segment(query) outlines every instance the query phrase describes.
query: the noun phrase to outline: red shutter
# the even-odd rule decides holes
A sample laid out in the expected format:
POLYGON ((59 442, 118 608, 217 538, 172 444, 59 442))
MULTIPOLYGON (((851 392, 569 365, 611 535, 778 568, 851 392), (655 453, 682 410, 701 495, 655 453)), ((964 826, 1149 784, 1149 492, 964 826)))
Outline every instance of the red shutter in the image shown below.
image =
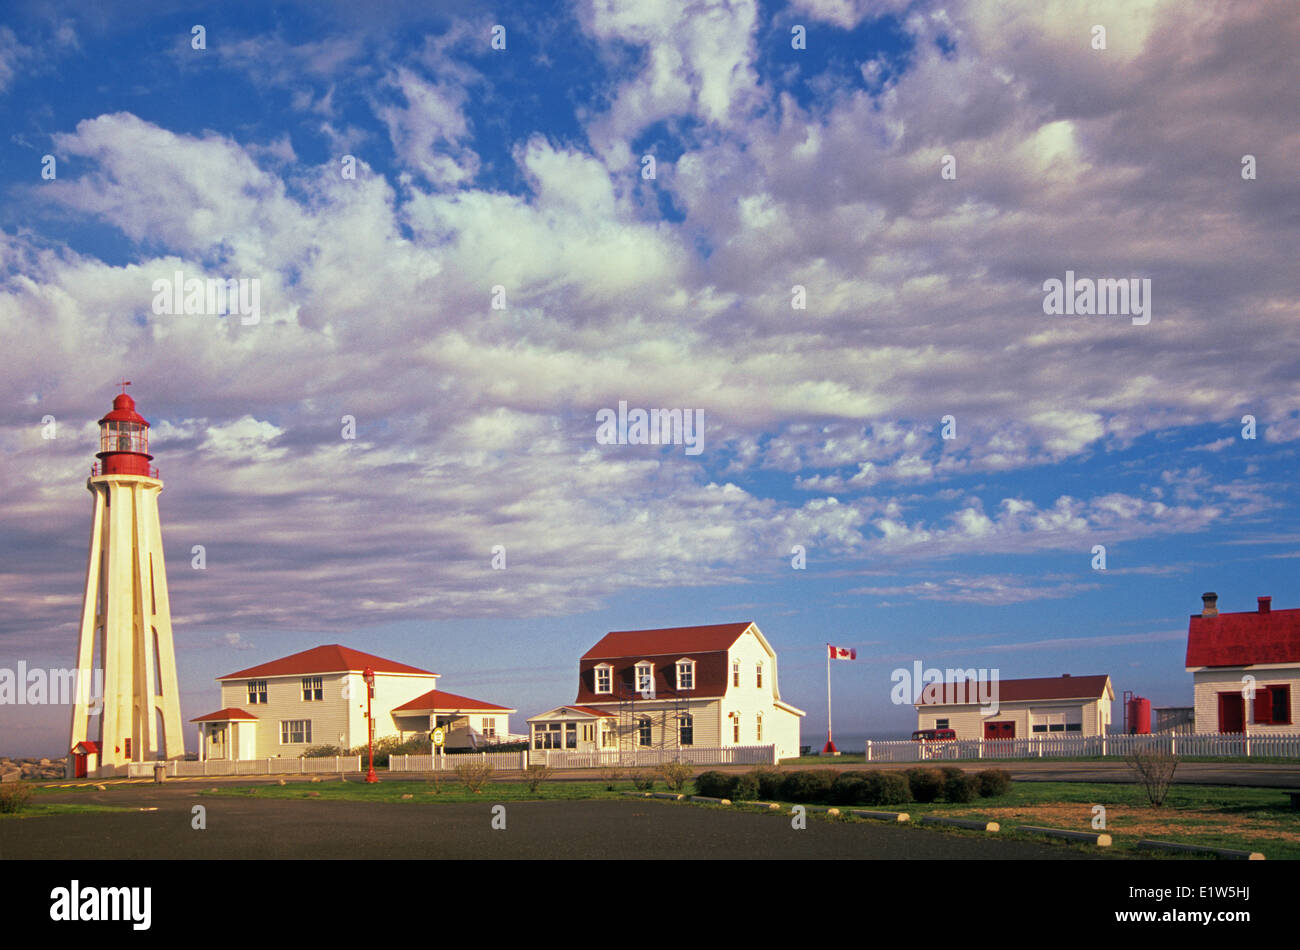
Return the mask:
POLYGON ((1260 687, 1256 689, 1254 700, 1254 714, 1255 722, 1265 724, 1272 722, 1272 698, 1268 687, 1260 687))

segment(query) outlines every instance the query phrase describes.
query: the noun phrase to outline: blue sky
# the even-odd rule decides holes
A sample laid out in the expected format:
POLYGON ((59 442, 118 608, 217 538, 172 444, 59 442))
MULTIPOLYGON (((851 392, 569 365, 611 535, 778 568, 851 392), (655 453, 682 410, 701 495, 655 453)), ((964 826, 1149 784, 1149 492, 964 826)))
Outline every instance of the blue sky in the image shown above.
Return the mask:
MULTIPOLYGON (((124 374, 153 430, 185 718, 216 708, 215 675, 331 641, 440 671, 445 687, 534 713, 574 698, 577 657, 608 630, 754 620, 778 650, 782 697, 806 710, 805 743, 825 731, 825 642, 858 648, 859 661, 835 665, 837 735, 882 736, 910 730, 914 714, 889 702, 890 671, 912 665, 997 667, 1004 677, 1103 673, 1161 706, 1191 702, 1183 663, 1187 617, 1213 589, 1225 611, 1253 609, 1257 594, 1297 607, 1297 191, 1295 4, 960 3, 895 0, 627 4, 384 4, 12 4, 0 19, 0 336, 10 357, 0 383, 0 443, 7 489, 0 504, 0 668, 72 663, 90 510, 83 477, 95 451, 94 428, 124 374), (1096 278, 1150 278, 1151 318, 1045 315, 1043 283, 1069 271, 1096 278), (705 448, 596 444, 596 412, 619 404, 703 412, 705 448), (261 316, 154 314, 153 283, 175 273, 260 281, 261 316), (207 570, 190 569, 194 544, 206 546, 207 570), (495 544, 506 546, 507 570, 490 568, 495 544)), ((4 708, 2 753, 50 753, 64 745, 66 708, 4 708)))

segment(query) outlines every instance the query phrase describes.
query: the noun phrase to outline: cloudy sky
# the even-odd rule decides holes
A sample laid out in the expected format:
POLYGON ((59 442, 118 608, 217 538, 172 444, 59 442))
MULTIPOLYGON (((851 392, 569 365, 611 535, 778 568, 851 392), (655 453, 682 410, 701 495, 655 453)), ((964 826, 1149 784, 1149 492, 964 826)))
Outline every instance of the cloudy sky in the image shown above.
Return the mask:
MULTIPOLYGON (((607 630, 754 620, 779 651, 782 696, 805 710, 804 743, 825 734, 825 642, 858 648, 859 661, 835 666, 837 735, 882 736, 913 728, 912 710, 889 704, 890 670, 903 665, 999 667, 1002 677, 1105 673, 1159 705, 1191 703, 1183 662, 1187 617, 1215 589, 1222 609, 1300 606, 1296 471, 1300 431, 1298 323, 1300 6, 1291 1, 1241 3, 861 0, 581 3, 216 4, 10 3, 0 21, 0 450, 0 667, 72 665, 92 502, 83 485, 96 448, 95 425, 125 377, 153 432, 185 718, 217 708, 216 675, 332 641, 443 672, 442 687, 533 712, 574 699, 577 657, 607 630), (1044 283, 1067 275, 1150 280, 1150 319, 1044 313, 1044 283), (599 444, 596 413, 620 405, 702 413, 703 447, 599 444), (155 280, 185 277, 257 280, 258 322, 233 314, 155 313, 155 280)), ((55 753, 66 743, 67 708, 5 708, 0 753, 55 753)))

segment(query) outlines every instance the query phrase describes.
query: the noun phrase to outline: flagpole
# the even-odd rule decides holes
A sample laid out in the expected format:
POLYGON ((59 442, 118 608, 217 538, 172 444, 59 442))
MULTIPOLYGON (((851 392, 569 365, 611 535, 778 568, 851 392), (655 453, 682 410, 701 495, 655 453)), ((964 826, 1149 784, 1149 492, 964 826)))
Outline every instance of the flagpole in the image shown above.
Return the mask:
POLYGON ((826 745, 823 750, 823 754, 839 754, 833 742, 832 723, 831 688, 830 666, 831 650, 831 645, 827 642, 827 685, 828 707, 828 736, 826 745))

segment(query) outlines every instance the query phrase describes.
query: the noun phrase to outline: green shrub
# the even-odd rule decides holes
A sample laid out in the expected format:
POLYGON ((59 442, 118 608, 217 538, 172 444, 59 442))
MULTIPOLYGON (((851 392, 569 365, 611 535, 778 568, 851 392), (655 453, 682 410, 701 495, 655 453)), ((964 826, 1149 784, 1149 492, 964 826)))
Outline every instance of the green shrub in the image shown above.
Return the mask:
POLYGON ((693 771, 692 766, 686 763, 678 762, 668 762, 660 765, 658 770, 663 777, 665 783, 669 790, 680 793, 691 778, 693 771))
POLYGON ((734 792, 738 784, 738 777, 714 770, 705 772, 695 777, 694 784, 697 794, 705 797, 728 798, 734 798, 734 792))
POLYGON ((1011 788, 1012 780, 1008 772, 1002 769, 988 769, 978 773, 976 777, 979 782, 979 793, 981 797, 995 797, 1007 793, 1011 788))
POLYGON ((957 774, 948 777, 944 786, 944 797, 946 801, 954 803, 969 803, 979 796, 980 783, 977 777, 973 775, 967 775, 959 770, 957 774))
POLYGON ((918 803, 931 803, 938 799, 944 787, 944 776, 938 769, 927 767, 918 767, 906 771, 905 775, 909 786, 911 798, 918 803))
POLYGON ((783 773, 779 769, 771 768, 758 768, 746 774, 754 777, 758 784, 758 798, 769 800, 780 798, 787 773, 783 773))
POLYGON ((964 774, 963 770, 955 766, 948 765, 939 767, 940 772, 942 773, 945 785, 951 780, 964 774))
POLYGON ((749 772, 737 777, 733 789, 728 797, 734 801, 753 801, 761 798, 761 784, 757 773, 749 772))
POLYGON ((856 772, 846 772, 839 775, 832 784, 831 791, 831 798, 834 804, 852 805, 865 803, 868 792, 868 782, 864 773, 856 772))
POLYGON ((622 773, 620 769, 613 767, 606 767, 599 770, 598 774, 600 781, 604 784, 606 791, 613 791, 616 787, 616 783, 622 779, 622 773))
POLYGON ((27 803, 33 794, 32 786, 19 782, 0 784, 0 813, 13 814, 20 812, 27 803))
POLYGON ((800 771, 789 773, 782 784, 781 795, 786 801, 798 803, 820 803, 829 801, 832 786, 838 773, 827 770, 817 770, 813 771, 800 771))
POLYGON ((310 747, 303 753, 304 757, 314 758, 323 757, 327 757, 344 756, 348 754, 346 750, 337 746, 327 745, 318 745, 310 747))
POLYGON ((894 771, 872 771, 864 774, 866 789, 861 803, 874 806, 904 804, 912 800, 908 780, 904 774, 894 771))
POLYGON ((494 767, 480 759, 475 757, 470 761, 459 764, 455 767, 455 772, 458 778, 468 791, 479 794, 483 785, 488 781, 492 774, 494 767))
POLYGON ((653 789, 655 782, 654 774, 638 771, 634 771, 629 776, 634 788, 640 791, 649 791, 653 789))

